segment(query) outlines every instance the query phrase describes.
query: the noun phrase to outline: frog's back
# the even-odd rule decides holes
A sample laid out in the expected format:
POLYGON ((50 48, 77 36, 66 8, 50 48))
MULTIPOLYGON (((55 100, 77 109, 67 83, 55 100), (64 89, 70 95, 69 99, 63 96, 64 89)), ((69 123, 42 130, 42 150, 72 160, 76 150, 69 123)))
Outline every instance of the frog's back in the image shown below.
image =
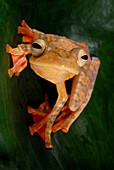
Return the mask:
POLYGON ((35 30, 34 29, 35 33, 34 38, 33 37, 34 41, 38 39, 43 39, 48 42, 52 44, 55 48, 59 48, 66 51, 70 51, 75 48, 80 48, 85 49, 83 48, 87 49, 87 44, 80 42, 74 41, 65 37, 66 36, 62 36, 51 34, 46 34, 42 32, 35 30))
POLYGON ((80 48, 78 47, 83 48, 87 48, 87 45, 84 43, 77 42, 69 39, 63 36, 61 36, 50 34, 46 34, 46 41, 50 42, 52 45, 56 47, 66 51, 70 51, 75 48, 80 48))

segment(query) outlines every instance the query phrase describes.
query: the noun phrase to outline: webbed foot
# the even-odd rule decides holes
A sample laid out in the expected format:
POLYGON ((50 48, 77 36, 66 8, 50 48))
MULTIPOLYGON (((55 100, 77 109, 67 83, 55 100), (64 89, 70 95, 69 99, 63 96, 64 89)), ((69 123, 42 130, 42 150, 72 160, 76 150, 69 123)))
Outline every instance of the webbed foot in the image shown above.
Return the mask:
POLYGON ((34 31, 28 26, 24 20, 22 20, 21 26, 18 27, 18 34, 20 34, 20 33, 24 35, 23 38, 23 42, 30 42, 28 43, 32 44, 34 40, 33 40, 35 35, 34 31))
POLYGON ((12 48, 8 43, 6 46, 6 52, 11 54, 11 56, 13 63, 13 67, 8 70, 8 73, 11 79, 12 75, 13 77, 14 72, 17 77, 23 69, 27 66, 27 62, 26 55, 30 53, 31 53, 31 45, 27 44, 19 44, 16 48, 12 48))
MULTIPOLYGON (((31 126, 29 126, 29 130, 32 136, 36 131, 40 136, 41 136, 44 141, 45 141, 45 134, 46 126, 49 120, 49 114, 51 111, 51 109, 48 102, 48 96, 49 95, 45 94, 45 102, 40 105, 38 109, 35 109, 30 106, 28 106, 28 112, 30 115, 31 113, 33 118, 34 124, 31 126)), ((45 146, 47 148, 51 148, 53 147, 51 143, 46 143, 45 146)))

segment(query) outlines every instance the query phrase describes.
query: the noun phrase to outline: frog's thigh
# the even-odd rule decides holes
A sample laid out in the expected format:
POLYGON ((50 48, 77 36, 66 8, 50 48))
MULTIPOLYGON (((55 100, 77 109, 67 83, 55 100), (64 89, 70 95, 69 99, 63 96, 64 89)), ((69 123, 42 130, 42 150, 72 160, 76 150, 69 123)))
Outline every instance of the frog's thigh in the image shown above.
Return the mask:
MULTIPOLYGON (((82 69, 80 74, 78 76, 74 77, 73 83, 72 86, 71 95, 69 103, 69 107, 71 111, 73 111, 77 110, 80 105, 82 104, 85 99, 87 93, 89 93, 89 89, 91 88, 91 85, 94 80, 94 83, 98 72, 98 70, 100 63, 99 59, 94 57, 90 63, 90 64, 87 69, 82 69)), ((93 90, 92 88, 91 92, 91 94, 93 90)))
POLYGON ((51 129, 54 122, 57 116, 61 110, 65 103, 68 97, 66 91, 65 85, 63 81, 62 83, 60 83, 56 84, 57 89, 58 93, 58 98, 55 105, 54 106, 50 114, 49 115, 47 124, 45 134, 45 140, 46 144, 45 142, 45 147, 48 148, 52 147, 51 142, 51 129))
MULTIPOLYGON (((71 115, 67 121, 68 123, 61 129, 65 132, 67 132, 72 124, 79 116, 89 101, 92 93, 96 78, 100 64, 100 63, 99 59, 94 57, 93 59, 92 57, 92 60, 90 64, 89 69, 92 70, 93 76, 92 80, 91 78, 90 80, 91 80, 87 87, 87 92, 85 97, 82 103, 76 111, 72 112, 71 111, 71 115)), ((86 75, 87 74, 88 77, 91 75, 87 73, 90 73, 87 71, 86 75)))

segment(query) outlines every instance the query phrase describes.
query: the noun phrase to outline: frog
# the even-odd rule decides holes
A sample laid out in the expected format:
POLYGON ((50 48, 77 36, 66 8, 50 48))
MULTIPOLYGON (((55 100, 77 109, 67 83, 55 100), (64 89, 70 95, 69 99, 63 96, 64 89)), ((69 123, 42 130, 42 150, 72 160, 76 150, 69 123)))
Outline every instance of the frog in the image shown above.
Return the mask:
POLYGON ((6 48, 7 53, 10 53, 13 61, 13 67, 8 70, 8 73, 11 78, 15 72, 16 77, 27 67, 27 63, 26 55, 31 54, 29 61, 31 69, 39 76, 43 78, 56 85, 57 92, 58 96, 53 108, 50 107, 48 100, 48 94, 45 94, 45 101, 36 109, 28 105, 28 113, 32 115, 34 123, 32 126, 29 126, 29 130, 32 136, 36 132, 41 136, 45 143, 45 148, 53 148, 51 140, 51 134, 55 133, 59 130, 61 130, 65 133, 67 133, 73 123, 80 115, 88 103, 91 97, 98 72, 100 66, 100 62, 99 58, 95 57, 91 58, 87 44, 82 42, 78 42, 70 39, 66 37, 52 34, 46 34, 40 31, 33 29, 28 26, 24 20, 23 20, 21 24, 18 28, 18 33, 23 35, 23 44, 19 44, 17 47, 13 48, 7 43, 6 48), (72 83, 71 94, 68 94, 66 89, 65 82, 70 79, 73 79, 72 83))

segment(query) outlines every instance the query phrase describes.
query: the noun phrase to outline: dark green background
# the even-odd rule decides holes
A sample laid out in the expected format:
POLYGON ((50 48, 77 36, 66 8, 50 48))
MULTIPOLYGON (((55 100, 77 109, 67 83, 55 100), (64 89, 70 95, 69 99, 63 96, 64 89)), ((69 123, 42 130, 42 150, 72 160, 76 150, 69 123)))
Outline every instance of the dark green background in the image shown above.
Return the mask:
POLYGON ((46 170, 61 169, 65 170, 70 169, 83 170, 87 169, 88 170, 113 169, 113 123, 114 101, 114 72, 114 15, 114 0, 42 0, 26 0, 28 1, 20 0, 16 1, 12 0, 0 0, 0 170, 46 170), (43 141, 38 134, 31 136, 28 129, 28 126, 33 123, 31 115, 28 115, 27 110, 28 104, 35 107, 44 101, 44 95, 45 91, 49 91, 51 98, 51 104, 55 102, 57 95, 55 86, 39 77, 31 70, 29 66, 21 73, 19 77, 14 76, 10 79, 7 72, 11 62, 10 55, 6 53, 6 44, 8 43, 15 48, 21 41, 21 36, 17 34, 17 28, 20 24, 22 19, 24 19, 30 27, 37 29, 46 33, 50 33, 67 36, 69 38, 81 42, 86 42, 89 46, 91 56, 98 56, 101 62, 101 65, 92 96, 89 103, 81 115, 72 126, 68 134, 65 134, 60 131, 53 135, 52 136, 52 142, 54 146, 53 150, 49 150, 45 149, 43 141))

